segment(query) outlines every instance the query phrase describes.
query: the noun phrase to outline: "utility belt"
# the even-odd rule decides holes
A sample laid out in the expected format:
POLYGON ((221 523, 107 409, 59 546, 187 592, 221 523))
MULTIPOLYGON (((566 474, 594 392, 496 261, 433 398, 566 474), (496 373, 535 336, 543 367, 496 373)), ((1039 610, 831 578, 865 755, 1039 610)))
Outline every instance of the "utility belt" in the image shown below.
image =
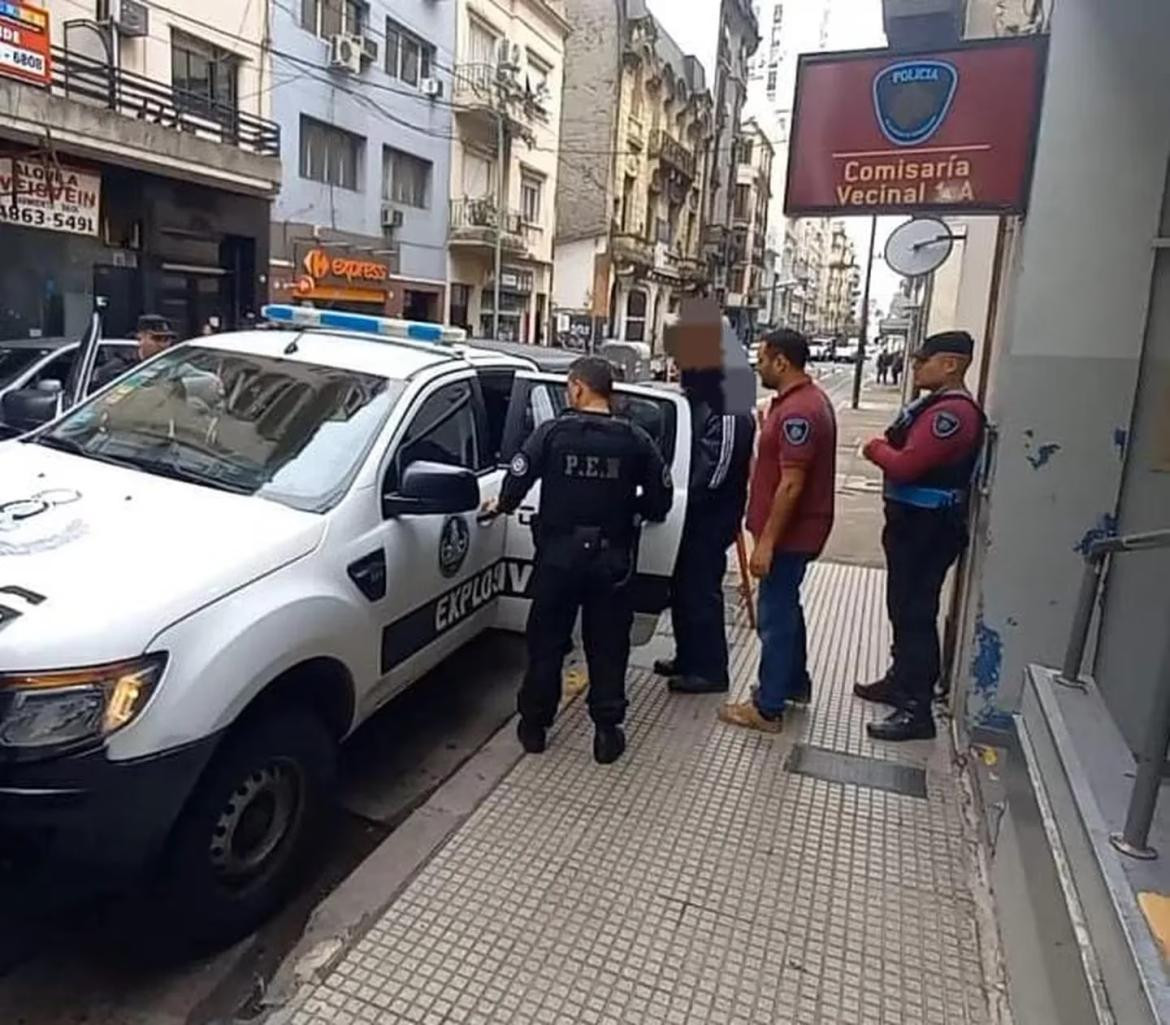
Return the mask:
POLYGON ((967 498, 967 489, 948 489, 896 483, 887 481, 884 487, 884 496, 886 500, 922 509, 935 510, 952 510, 964 505, 967 498))
POLYGON ((562 529, 550 529, 534 522, 534 533, 540 544, 545 545, 561 543, 568 543, 587 551, 629 551, 634 547, 636 540, 633 534, 622 537, 612 533, 606 533, 603 528, 594 526, 579 526, 562 529))

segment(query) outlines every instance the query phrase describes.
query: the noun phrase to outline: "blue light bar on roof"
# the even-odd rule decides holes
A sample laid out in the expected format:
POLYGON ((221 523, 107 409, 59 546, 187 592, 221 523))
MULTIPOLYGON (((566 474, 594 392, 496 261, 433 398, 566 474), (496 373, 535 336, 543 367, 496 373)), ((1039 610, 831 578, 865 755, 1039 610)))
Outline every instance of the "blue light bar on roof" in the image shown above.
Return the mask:
POLYGON ((433 344, 458 344, 466 341, 467 336, 465 330, 431 323, 412 321, 289 305, 267 305, 262 308, 262 316, 270 322, 309 330, 318 329, 330 329, 433 344))

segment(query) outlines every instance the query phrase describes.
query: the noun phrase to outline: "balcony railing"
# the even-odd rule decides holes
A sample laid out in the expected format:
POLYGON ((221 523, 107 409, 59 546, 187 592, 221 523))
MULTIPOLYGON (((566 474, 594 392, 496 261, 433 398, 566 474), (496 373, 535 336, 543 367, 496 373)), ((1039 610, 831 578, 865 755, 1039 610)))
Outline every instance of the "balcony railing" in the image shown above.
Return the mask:
POLYGON ((138 120, 171 128, 267 157, 280 157, 280 125, 201 95, 189 93, 76 52, 54 47, 52 67, 52 93, 89 105, 101 107, 138 120))
POLYGON ((501 227, 503 248, 512 252, 525 252, 528 247, 528 233, 521 214, 516 211, 505 211, 501 221, 496 203, 490 198, 469 199, 451 200, 450 209, 450 238, 452 242, 472 243, 494 246, 496 240, 497 224, 501 227))
POLYGON ((618 233, 613 236, 612 245, 612 254, 615 261, 628 263, 647 268, 653 267, 655 260, 654 247, 642 237, 633 233, 618 233))
POLYGON ((662 162, 667 167, 677 171, 689 180, 694 180, 696 163, 694 154, 664 130, 656 129, 651 134, 651 154, 662 162))
POLYGON ((496 109, 497 65, 489 63, 465 63, 456 66, 453 77, 453 101, 457 107, 468 109, 496 109))

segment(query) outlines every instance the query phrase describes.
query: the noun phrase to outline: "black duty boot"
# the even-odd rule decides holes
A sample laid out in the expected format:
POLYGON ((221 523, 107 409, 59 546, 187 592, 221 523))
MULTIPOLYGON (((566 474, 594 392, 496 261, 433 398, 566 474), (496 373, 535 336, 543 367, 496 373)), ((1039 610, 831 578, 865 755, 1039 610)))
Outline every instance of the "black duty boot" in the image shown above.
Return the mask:
POLYGON ((656 660, 653 665, 653 670, 656 675, 669 678, 679 675, 679 667, 677 658, 656 660))
POLYGON ((594 741, 594 752, 595 760, 600 764, 611 764, 617 761, 625 751, 626 745, 626 740, 624 732, 620 726, 599 726, 596 730, 594 741))
POLYGON ((897 693, 893 681, 887 676, 877 681, 867 684, 856 683, 853 689, 855 696, 870 702, 888 704, 896 704, 897 693))
POLYGON ((540 754, 545 752, 547 744, 546 729, 536 724, 520 718, 517 729, 517 735, 525 751, 530 754, 540 754))
POLYGON ((929 707, 923 709, 905 708, 896 710, 884 721, 867 723, 867 733, 872 739, 893 742, 934 739, 936 735, 936 728, 929 707))
POLYGON ((686 675, 671 677, 668 686, 672 692, 686 694, 697 694, 726 693, 729 689, 729 684, 725 682, 716 682, 697 676, 686 675))

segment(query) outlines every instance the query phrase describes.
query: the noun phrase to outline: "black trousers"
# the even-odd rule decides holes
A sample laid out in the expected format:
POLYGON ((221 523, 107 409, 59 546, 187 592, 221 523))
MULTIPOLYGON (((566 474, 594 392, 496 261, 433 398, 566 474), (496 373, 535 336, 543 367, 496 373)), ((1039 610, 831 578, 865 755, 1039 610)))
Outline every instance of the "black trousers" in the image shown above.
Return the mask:
POLYGON ((938 623, 941 590, 947 573, 967 544, 965 509, 929 510, 887 501, 883 542, 887 563, 887 610, 893 630, 893 663, 887 678, 893 683, 899 706, 928 715, 935 685, 941 674, 941 658, 938 623))
POLYGON ((630 651, 630 635, 634 616, 630 582, 632 555, 628 548, 599 548, 595 541, 590 548, 581 538, 560 538, 541 543, 534 573, 534 598, 527 625, 529 664, 518 699, 518 711, 524 720, 548 728, 553 722, 561 699, 563 665, 578 612, 582 614, 583 637, 590 682, 588 704, 594 723, 601 726, 622 724, 627 706, 625 683, 630 651))
POLYGON ((728 653, 725 624, 723 583, 726 570, 727 551, 734 540, 734 527, 729 531, 726 524, 712 518, 698 517, 687 521, 672 583, 671 614, 676 647, 676 659, 680 675, 697 676, 714 683, 727 683, 729 678, 728 653))

